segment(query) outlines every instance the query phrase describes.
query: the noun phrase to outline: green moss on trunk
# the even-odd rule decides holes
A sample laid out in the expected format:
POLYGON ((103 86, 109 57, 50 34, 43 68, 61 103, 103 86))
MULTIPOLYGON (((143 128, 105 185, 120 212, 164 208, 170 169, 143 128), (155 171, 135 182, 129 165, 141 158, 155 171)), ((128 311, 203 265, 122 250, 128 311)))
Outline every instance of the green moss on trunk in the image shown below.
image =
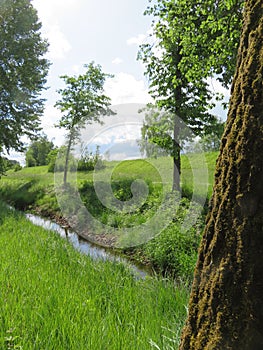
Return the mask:
POLYGON ((182 336, 180 349, 206 350, 219 349, 233 349, 252 350, 263 349, 263 163, 262 159, 263 141, 263 7, 262 0, 247 0, 245 10, 244 21, 238 56, 237 69, 232 87, 232 93, 227 123, 217 164, 214 189, 206 226, 200 249, 189 306, 189 315, 182 336))

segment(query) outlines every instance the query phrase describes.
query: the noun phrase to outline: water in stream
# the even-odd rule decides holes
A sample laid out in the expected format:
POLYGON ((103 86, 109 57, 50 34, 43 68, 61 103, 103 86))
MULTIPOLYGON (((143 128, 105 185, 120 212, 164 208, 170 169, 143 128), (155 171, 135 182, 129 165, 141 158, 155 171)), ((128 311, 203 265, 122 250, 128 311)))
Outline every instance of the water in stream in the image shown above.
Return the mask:
POLYGON ((144 278, 151 273, 147 268, 140 266, 135 265, 123 257, 121 257, 107 249, 93 244, 79 237, 76 233, 62 227, 56 223, 51 221, 47 219, 42 218, 36 215, 27 213, 26 216, 34 225, 40 226, 48 230, 54 231, 64 238, 68 239, 75 248, 76 249, 84 254, 88 255, 95 259, 108 260, 112 261, 121 262, 126 265, 131 269, 134 274, 136 278, 144 278))

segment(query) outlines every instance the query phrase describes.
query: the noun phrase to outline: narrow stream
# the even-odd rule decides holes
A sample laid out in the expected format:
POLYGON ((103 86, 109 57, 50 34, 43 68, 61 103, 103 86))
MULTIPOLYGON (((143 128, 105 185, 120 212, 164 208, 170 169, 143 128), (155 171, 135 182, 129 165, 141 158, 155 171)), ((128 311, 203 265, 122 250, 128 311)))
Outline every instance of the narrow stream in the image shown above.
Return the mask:
POLYGON ((74 232, 67 229, 67 230, 56 223, 33 214, 28 213, 24 215, 26 215, 27 219, 31 221, 35 225, 40 226, 48 230, 51 230, 57 233, 62 237, 69 240, 75 249, 86 255, 90 256, 94 259, 107 260, 115 262, 120 262, 124 264, 129 267, 136 278, 144 278, 151 274, 151 270, 144 266, 139 266, 132 263, 127 259, 118 255, 103 247, 98 246, 91 243, 81 238, 74 232))

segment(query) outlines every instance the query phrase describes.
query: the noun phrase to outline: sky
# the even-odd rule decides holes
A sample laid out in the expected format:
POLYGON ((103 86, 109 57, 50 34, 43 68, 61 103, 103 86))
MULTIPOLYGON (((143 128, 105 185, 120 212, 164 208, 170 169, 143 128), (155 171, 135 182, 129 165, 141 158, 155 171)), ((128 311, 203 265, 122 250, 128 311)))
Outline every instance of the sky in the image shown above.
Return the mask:
MULTIPOLYGON (((149 0, 32 0, 33 6, 37 9, 39 18, 42 23, 42 37, 47 39, 50 45, 47 57, 51 63, 47 83, 48 89, 43 92, 43 96, 46 100, 45 109, 42 119, 42 126, 49 139, 53 139, 54 143, 59 146, 64 142, 64 131, 54 127, 62 115, 54 106, 55 102, 59 99, 58 89, 64 86, 61 75, 77 75, 84 72, 83 65, 92 61, 101 65, 104 73, 114 74, 113 78, 107 80, 105 84, 105 93, 110 97, 113 106, 124 104, 129 105, 134 104, 143 105, 151 101, 147 88, 148 82, 144 75, 145 68, 142 63, 137 60, 139 45, 147 41, 151 26, 151 18, 143 14, 149 4, 149 0)), ((119 128, 112 128, 109 135, 104 133, 96 126, 94 130, 101 136, 97 139, 104 147, 109 136, 114 143, 113 130, 117 132, 116 141, 121 139, 123 144, 128 138, 130 133, 132 142, 140 136, 140 128, 143 116, 138 115, 131 117, 123 117, 123 122, 129 125, 122 133, 119 128)), ((213 88, 227 94, 229 93, 223 89, 214 80, 213 88)), ((108 130, 115 122, 111 118, 103 130, 108 130)), ((134 106, 130 108, 134 111, 134 106)))
POLYGON ((49 89, 43 94, 47 101, 43 121, 43 127, 48 136, 55 139, 55 143, 61 144, 63 131, 54 128, 53 126, 60 117, 60 112, 53 107, 59 96, 56 90, 63 87, 63 82, 59 77, 63 75, 77 75, 84 72, 83 65, 94 61, 102 66, 103 72, 113 74, 113 78, 107 80, 105 84, 105 92, 111 99, 113 105, 128 103, 146 103, 150 101, 147 89, 147 82, 145 78, 143 65, 136 60, 139 45, 147 40, 147 33, 150 28, 151 19, 143 14, 148 4, 148 0, 97 0, 33 0, 32 4, 37 9, 39 18, 42 23, 42 36, 47 39, 50 44, 48 58, 52 64, 50 68, 47 85, 49 89))

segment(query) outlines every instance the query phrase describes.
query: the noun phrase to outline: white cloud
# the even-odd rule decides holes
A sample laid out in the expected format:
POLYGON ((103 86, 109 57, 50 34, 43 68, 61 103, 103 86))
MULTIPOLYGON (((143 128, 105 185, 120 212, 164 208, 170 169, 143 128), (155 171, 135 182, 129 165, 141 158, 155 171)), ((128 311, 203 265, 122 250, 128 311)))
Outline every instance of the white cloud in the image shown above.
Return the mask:
POLYGON ((126 73, 121 72, 117 74, 114 78, 108 79, 105 84, 105 91, 108 96, 112 99, 112 104, 135 103, 148 103, 151 99, 148 93, 147 89, 143 80, 136 80, 134 76, 126 73))
POLYGON ((40 20, 46 23, 52 21, 52 22, 56 19, 58 15, 62 13, 62 12, 71 11, 71 9, 76 8, 80 1, 78 0, 33 0, 32 2, 33 6, 37 9, 40 20))
POLYGON ((42 126, 44 131, 47 135, 49 139, 53 139, 54 143, 59 146, 63 144, 64 140, 64 138, 65 130, 59 129, 54 127, 56 126, 53 125, 57 124, 59 119, 60 119, 61 115, 60 111, 51 105, 47 105, 45 109, 44 114, 41 120, 42 122, 42 126))
POLYGON ((82 130, 81 141, 90 148, 95 145, 100 145, 103 152, 110 151, 110 154, 121 153, 126 154, 127 157, 135 157, 139 154, 137 142, 141 134, 141 128, 143 124, 144 115, 138 111, 145 107, 145 104, 127 103, 128 104, 114 105, 110 107, 117 113, 114 115, 103 118, 104 123, 103 125, 95 124, 87 125, 87 127, 82 130))
POLYGON ((75 64, 77 65, 73 65, 72 67, 72 71, 75 72, 73 73, 79 75, 82 68, 82 66, 75 64))
POLYGON ((123 61, 121 58, 117 57, 112 61, 112 64, 118 65, 124 62, 123 61))
POLYGON ((67 53, 71 50, 71 46, 70 44, 62 32, 57 24, 50 26, 47 32, 46 31, 46 36, 50 45, 48 55, 47 55, 49 59, 61 59, 65 58, 67 53))
POLYGON ((42 123, 44 127, 48 126, 48 127, 52 126, 56 123, 57 123, 61 116, 61 114, 59 110, 52 105, 47 105, 45 109, 44 115, 42 118, 42 123))
MULTIPOLYGON (((124 104, 124 111, 118 111, 119 117, 105 117, 106 124, 103 126, 96 125, 87 127, 89 135, 85 137, 85 143, 88 139, 90 140, 97 134, 96 144, 108 144, 112 142, 116 143, 129 139, 129 140, 138 138, 138 134, 140 129, 143 116, 142 115, 133 117, 141 106, 142 105, 138 105, 133 106, 133 104, 145 104, 150 102, 150 97, 148 94, 147 89, 143 80, 136 80, 132 75, 124 73, 119 73, 113 78, 107 80, 105 84, 105 92, 112 100, 112 105, 117 105, 124 104), (101 129, 104 129, 102 135, 101 133, 101 129), (121 128, 117 127, 121 124, 121 128), (138 119, 139 121, 139 128, 138 125, 138 119)), ((64 137, 65 131, 54 127, 60 118, 62 113, 50 104, 46 106, 42 122, 43 129, 50 139, 54 138, 55 144, 60 146, 64 141, 64 137)))
POLYGON ((139 34, 138 36, 129 38, 127 41, 127 44, 130 45, 140 45, 144 43, 147 37, 147 35, 143 34, 139 34))
POLYGON ((92 143, 100 145, 119 144, 123 144, 124 142, 137 140, 140 136, 141 132, 142 123, 134 124, 129 124, 129 121, 123 121, 122 125, 114 125, 111 127, 107 126, 107 119, 106 122, 106 128, 102 127, 100 132, 92 139, 92 143))
POLYGON ((101 150, 106 158, 106 153, 109 152, 111 160, 116 159, 128 159, 141 157, 137 141, 141 135, 141 128, 143 124, 143 114, 138 112, 146 105, 133 103, 129 104, 116 105, 111 107, 117 114, 112 116, 108 116, 103 119, 104 123, 103 125, 95 124, 89 125, 84 129, 82 131, 81 140, 89 149, 94 148, 94 145, 99 145, 101 150))
POLYGON ((69 42, 65 36, 57 20, 60 16, 62 11, 70 11, 70 9, 75 8, 78 1, 70 0, 44 0, 33 0, 32 5, 37 9, 39 18, 42 23, 42 31, 43 35, 48 41, 50 45, 49 47, 48 58, 52 60, 65 58, 67 53, 71 50, 71 46, 69 42))
POLYGON ((18 161, 21 164, 19 165, 25 166, 25 153, 21 153, 14 151, 12 151, 8 154, 3 154, 3 156, 7 157, 9 159, 18 161))

